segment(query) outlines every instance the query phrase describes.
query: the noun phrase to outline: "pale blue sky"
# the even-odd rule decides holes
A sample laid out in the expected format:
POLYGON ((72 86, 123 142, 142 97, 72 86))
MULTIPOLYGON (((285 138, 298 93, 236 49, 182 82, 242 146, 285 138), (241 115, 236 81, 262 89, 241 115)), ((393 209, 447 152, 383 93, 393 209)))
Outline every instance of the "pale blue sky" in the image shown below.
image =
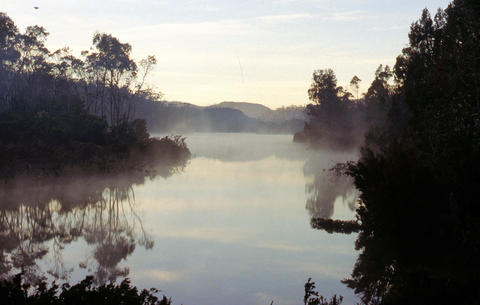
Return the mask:
POLYGON ((149 54, 157 56, 158 64, 149 81, 152 86, 165 93, 166 99, 183 101, 201 105, 207 105, 227 100, 255 102, 262 103, 273 108, 293 104, 302 105, 308 103, 307 90, 310 84, 313 69, 331 68, 336 72, 340 85, 346 86, 355 73, 362 79, 362 91, 372 82, 375 69, 380 64, 393 64, 396 57, 406 44, 410 24, 419 17, 424 6, 435 12, 438 7, 446 8, 450 0, 408 0, 404 1, 374 0, 249 0, 237 1, 203 0, 88 0, 78 1, 56 0, 18 0, 3 2, 1 10, 7 13, 21 29, 28 25, 37 24, 45 26, 50 33, 48 44, 51 49, 70 46, 76 54, 90 46, 93 33, 97 31, 110 33, 133 46, 133 57, 139 59, 149 54))

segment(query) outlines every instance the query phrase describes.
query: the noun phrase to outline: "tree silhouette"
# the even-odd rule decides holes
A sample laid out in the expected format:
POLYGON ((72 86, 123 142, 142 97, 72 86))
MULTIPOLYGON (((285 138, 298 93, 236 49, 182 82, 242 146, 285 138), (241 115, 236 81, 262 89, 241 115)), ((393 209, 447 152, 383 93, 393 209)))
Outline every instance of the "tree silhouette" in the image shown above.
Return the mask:
MULTIPOLYGON (((350 278, 343 281, 357 293, 365 304, 476 304, 480 302, 480 294, 476 286, 479 281, 480 229, 479 209, 476 191, 480 185, 480 121, 479 112, 480 42, 480 6, 477 1, 456 0, 445 10, 439 10, 433 19, 425 9, 418 21, 412 24, 409 36, 409 44, 398 58, 393 72, 396 83, 391 85, 392 70, 382 66, 377 71, 375 79, 364 100, 383 107, 384 122, 375 129, 375 135, 362 150, 360 161, 348 165, 348 171, 361 194, 356 223, 359 233, 355 248, 361 251, 350 278), (408 105, 408 111, 404 111, 400 105, 408 105)), ((330 231, 352 231, 347 222, 335 221, 323 221, 317 226, 330 231)))
POLYGON ((19 32, 13 21, 4 13, 0 13, 0 168, 4 176, 13 175, 28 171, 52 171, 59 174, 66 168, 75 167, 94 168, 109 171, 121 168, 152 164, 157 159, 182 159, 190 153, 181 139, 165 138, 161 140, 151 138, 144 120, 134 117, 135 105, 158 98, 158 93, 143 88, 146 78, 155 63, 155 58, 151 55, 141 62, 141 81, 137 76, 137 65, 131 58, 131 46, 108 34, 95 33, 91 52, 85 51, 80 59, 73 56, 67 47, 51 52, 46 47, 47 32, 42 26, 28 26, 24 32, 19 32))
POLYGON ((355 75, 350 82, 350 86, 354 89, 355 89, 356 94, 356 98, 358 101, 358 96, 359 84, 361 81, 361 79, 357 76, 355 75))
POLYGON ((337 79, 333 70, 329 69, 323 70, 314 70, 312 78, 312 83, 308 91, 309 97, 313 104, 307 105, 306 111, 309 118, 304 127, 304 130, 294 135, 294 141, 299 142, 306 142, 318 147, 326 147, 338 149, 350 149, 358 144, 356 140, 362 137, 357 135, 363 131, 354 127, 355 123, 354 112, 355 104, 349 99, 353 96, 342 87, 337 85, 337 79))

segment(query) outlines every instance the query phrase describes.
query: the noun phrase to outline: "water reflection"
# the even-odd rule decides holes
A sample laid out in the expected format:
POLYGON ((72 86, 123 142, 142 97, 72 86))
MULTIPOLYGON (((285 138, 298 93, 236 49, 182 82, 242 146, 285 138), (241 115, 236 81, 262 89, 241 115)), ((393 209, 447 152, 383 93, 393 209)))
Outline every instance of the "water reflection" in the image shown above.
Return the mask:
POLYGON ((158 176, 168 177, 185 166, 184 162, 180 165, 159 167, 152 171, 136 171, 114 176, 110 175, 91 175, 87 176, 71 175, 56 177, 36 177, 26 176, 4 181, 0 187, 0 275, 6 276, 21 269, 31 281, 48 274, 58 279, 66 279, 76 266, 66 266, 62 255, 66 246, 78 241, 84 241, 93 248, 92 252, 79 262, 78 267, 94 275, 97 282, 102 283, 129 274, 129 267, 119 267, 120 262, 132 254, 138 245, 150 250, 154 244, 152 239, 144 230, 141 217, 137 216, 135 197, 133 186, 142 184, 158 176))
MULTIPOLYGON (((296 305, 303 296, 302 288, 308 276, 313 278, 321 285, 323 294, 338 293, 344 295, 346 304, 354 304, 358 299, 339 281, 349 275, 355 261, 354 236, 329 234, 312 229, 309 223, 310 217, 305 210, 305 202, 314 196, 305 191, 305 185, 312 184, 313 188, 329 190, 320 183, 314 184, 316 174, 320 177, 335 164, 356 157, 329 152, 317 153, 307 162, 310 152, 304 150, 303 146, 292 143, 290 136, 249 135, 251 143, 243 135, 219 134, 205 135, 201 134, 186 138, 193 155, 202 156, 192 159, 183 173, 167 179, 134 178, 131 174, 113 177, 88 177, 25 181, 18 179, 0 187, 0 226, 2 265, 11 273, 22 266, 20 257, 29 254, 30 264, 28 268, 36 275, 49 271, 59 277, 68 276, 73 281, 83 278, 86 273, 94 274, 101 281, 127 273, 137 287, 159 287, 178 304, 271 304, 296 305), (227 146, 240 150, 228 160, 227 146), (21 218, 23 229, 18 226, 4 227, 21 218), (3 242, 5 236, 21 244, 3 242), (20 214, 21 209, 30 211, 28 216, 20 214), (35 252, 27 247, 36 247, 35 252)), ((337 218, 339 212, 345 210, 345 218, 353 216, 349 209, 338 200, 332 217, 337 218)), ((333 203, 327 199, 315 201, 333 203)))
MULTIPOLYGON (((310 181, 307 180, 305 188, 307 197, 306 203, 306 207, 312 219, 329 219, 334 215, 336 202, 340 199, 341 205, 353 212, 357 201, 357 192, 354 186, 351 178, 343 174, 341 166, 334 166, 338 163, 353 160, 350 156, 346 155, 338 155, 332 159, 328 159, 320 155, 310 156, 305 163, 304 168, 304 175, 310 178, 310 181)), ((342 218, 341 214, 339 217, 342 218)))
MULTIPOLYGON (((324 294, 338 293, 344 295, 346 304, 354 304, 356 300, 353 294, 339 281, 349 275, 356 257, 354 250, 354 236, 329 234, 322 231, 312 230, 309 212, 304 209, 308 196, 305 191, 305 184, 313 182, 317 169, 329 169, 338 162, 353 160, 355 156, 333 152, 307 152, 304 146, 292 143, 291 136, 281 136, 249 135, 250 141, 241 134, 200 134, 187 137, 187 143, 194 156, 184 174, 175 176, 165 181, 153 181, 135 189, 137 198, 142 202, 142 210, 149 211, 145 215, 145 222, 154 234, 155 248, 149 254, 139 250, 129 259, 132 279, 146 287, 155 285, 165 291, 179 304, 269 304, 273 299, 275 304, 297 304, 303 297, 303 286, 308 276, 316 279, 324 294), (238 154, 228 158, 228 149, 238 149, 238 154), (305 165, 307 157, 314 154, 318 158, 305 165)), ((354 213, 338 199, 332 217, 337 218, 339 211, 346 218, 352 218, 354 213)))
MULTIPOLYGON (((290 139, 286 140, 285 135, 256 135, 245 133, 232 134, 218 133, 198 133, 187 136, 187 142, 195 157, 208 158, 228 162, 249 162, 265 160, 272 157, 284 160, 306 160, 303 171, 307 181, 305 188, 307 197, 306 208, 309 212, 312 219, 321 218, 330 218, 334 215, 335 202, 339 199, 350 212, 354 211, 357 198, 357 193, 353 185, 351 178, 331 169, 335 164, 358 159, 355 152, 319 151, 305 149, 305 146, 292 143, 290 139)), ((344 217, 354 216, 352 212, 344 217)))

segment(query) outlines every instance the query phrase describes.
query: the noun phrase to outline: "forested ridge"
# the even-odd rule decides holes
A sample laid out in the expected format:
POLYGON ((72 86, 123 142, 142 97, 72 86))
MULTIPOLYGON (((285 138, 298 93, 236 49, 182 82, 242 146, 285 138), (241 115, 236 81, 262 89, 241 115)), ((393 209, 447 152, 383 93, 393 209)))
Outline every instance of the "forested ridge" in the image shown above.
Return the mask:
MULTIPOLYGON (((374 81, 365 96, 353 102, 350 94, 336 87, 332 71, 315 72, 311 93, 312 99, 316 104, 309 106, 311 118, 303 133, 320 143, 329 135, 314 126, 324 124, 321 117, 328 115, 332 104, 345 117, 356 113, 350 109, 361 108, 363 117, 370 116, 359 161, 347 164, 345 172, 354 179, 354 184, 361 193, 355 222, 312 220, 312 226, 332 232, 359 231, 355 246, 360 253, 350 278, 345 279, 344 283, 354 290, 365 304, 480 304, 479 282, 480 232, 480 211, 477 193, 480 183, 480 2, 468 0, 455 0, 444 10, 438 10, 433 17, 425 9, 418 21, 412 24, 409 35, 409 44, 398 57, 393 69, 379 67, 374 81)), ((332 137, 328 140, 338 143, 347 143, 350 147, 356 144, 350 137, 332 137)), ((353 132, 355 128, 353 123, 347 131, 353 132)))
POLYGON ((190 153, 181 137, 156 139, 150 137, 144 120, 135 117, 135 106, 139 99, 155 99, 158 93, 146 87, 145 81, 156 61, 153 55, 137 63, 130 58, 131 46, 108 34, 94 33, 91 50, 82 52, 82 58, 74 57, 67 47, 51 52, 45 45, 48 34, 45 28, 36 25, 27 27, 24 32, 20 32, 12 20, 5 13, 0 13, 0 165, 4 175, 9 176, 25 171, 35 170, 60 172, 64 167, 78 167, 110 171, 115 169, 140 167, 159 159, 174 163, 188 157, 190 153))

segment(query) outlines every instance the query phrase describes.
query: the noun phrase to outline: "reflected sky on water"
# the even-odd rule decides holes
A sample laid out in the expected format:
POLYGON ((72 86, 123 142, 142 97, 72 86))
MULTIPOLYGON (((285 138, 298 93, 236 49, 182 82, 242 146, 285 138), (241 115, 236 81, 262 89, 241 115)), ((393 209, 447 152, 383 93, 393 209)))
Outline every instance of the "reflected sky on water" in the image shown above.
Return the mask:
MULTIPOLYGON (((88 197, 90 201, 63 210, 58 206, 49 208, 49 223, 75 224, 70 231, 74 236, 60 244, 61 261, 72 283, 92 272, 105 277, 128 275, 134 284, 143 287, 157 287, 174 300, 174 304, 271 304, 300 304, 303 300, 303 284, 311 276, 322 294, 329 296, 335 293, 344 295, 346 305, 354 302, 354 294, 339 282, 351 273, 356 257, 354 246, 355 235, 339 235, 313 230, 310 226, 310 218, 320 211, 325 216, 344 219, 352 218, 355 194, 348 182, 341 181, 339 189, 334 187, 337 178, 331 177, 329 169, 338 162, 355 159, 355 154, 328 152, 313 153, 305 150, 303 146, 293 144, 289 135, 222 134, 193 134, 186 137, 193 156, 184 170, 167 178, 159 177, 125 185, 120 189, 111 186, 101 193, 101 198, 88 197), (99 219, 104 219, 104 224, 99 226, 99 219), (329 196, 320 196, 328 190, 329 196)), ((41 270, 52 270, 56 259, 53 247, 65 237, 56 236, 39 243, 48 253, 38 258, 35 265, 41 270)), ((3 210, 3 219, 19 217, 18 210, 3 210)), ((18 249, 2 249, 4 254, 18 249)), ((105 185, 94 183, 101 190, 105 185)), ((75 190, 62 187, 70 192, 75 190)), ((10 232, 5 226, 4 233, 10 232)))

